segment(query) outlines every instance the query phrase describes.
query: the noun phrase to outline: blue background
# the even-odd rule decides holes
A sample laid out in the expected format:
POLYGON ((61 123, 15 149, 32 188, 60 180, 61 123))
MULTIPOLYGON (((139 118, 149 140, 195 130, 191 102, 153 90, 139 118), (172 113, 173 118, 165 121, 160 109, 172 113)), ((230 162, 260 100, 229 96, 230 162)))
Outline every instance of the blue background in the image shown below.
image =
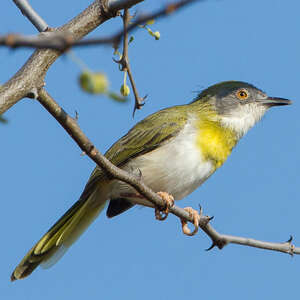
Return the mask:
MULTIPOLYGON (((190 205, 196 208, 200 202, 206 214, 214 215, 213 225, 219 232, 284 243, 292 233, 296 245, 300 246, 299 191, 300 144, 299 105, 300 94, 299 83, 300 55, 299 20, 300 2, 296 0, 243 0, 211 1, 194 4, 174 15, 157 21, 151 28, 160 31, 161 39, 157 42, 141 28, 134 33, 135 40, 130 46, 130 56, 133 71, 140 95, 148 94, 147 105, 132 118, 133 101, 124 105, 113 102, 104 97, 87 95, 80 90, 76 80, 81 70, 67 57, 61 57, 51 68, 46 77, 46 89, 74 117, 76 109, 79 114, 79 125, 99 149, 103 152, 139 120, 161 108, 191 101, 197 91, 217 82, 227 80, 242 80, 252 83, 266 91, 269 95, 294 99, 293 106, 275 108, 244 137, 223 167, 195 192, 177 204, 182 207, 190 205)), ((0 220, 1 236, 0 275, 0 299, 15 299, 175 299, 189 298, 216 299, 268 299, 297 298, 299 293, 300 257, 230 244, 222 250, 203 251, 210 246, 210 240, 201 232, 193 238, 182 235, 178 218, 171 216, 164 222, 155 221, 153 209, 135 208, 120 216, 109 220, 102 214, 57 265, 48 270, 37 269, 30 277, 13 283, 9 281, 10 274, 23 256, 41 236, 78 198, 94 166, 93 162, 86 156, 80 156, 81 151, 60 126, 36 100, 23 99, 5 114, 9 121, 8 125, 0 124, 1 144, 1 201, 0 220)), ((105 72, 109 77, 112 89, 118 91, 124 77, 112 60, 112 48, 96 47, 76 49, 76 53, 92 70, 105 72)), ((90 1, 46 1, 30 0, 31 4, 45 19, 50 26, 60 26, 84 9, 90 1)), ((36 30, 20 13, 12 1, 2 1, 0 13, 1 34, 12 32, 35 34, 36 30)), ((11 50, 0 48, 0 82, 5 82, 20 68, 33 51, 26 49, 11 50)), ((121 19, 115 18, 95 30, 91 36, 105 36, 121 28, 121 19)), ((167 1, 150 0, 135 7, 139 11, 151 11, 167 1)))

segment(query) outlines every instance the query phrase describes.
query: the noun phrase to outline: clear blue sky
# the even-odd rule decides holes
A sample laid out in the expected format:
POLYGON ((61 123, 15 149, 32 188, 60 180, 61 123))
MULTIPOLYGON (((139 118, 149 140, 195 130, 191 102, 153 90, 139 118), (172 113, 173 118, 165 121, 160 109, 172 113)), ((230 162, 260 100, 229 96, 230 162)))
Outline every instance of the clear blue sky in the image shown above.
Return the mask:
MULTIPOLYGON (((296 245, 300 246, 299 189, 300 148, 299 131, 300 96, 299 81, 300 59, 299 17, 300 5, 299 0, 253 0, 249 1, 231 0, 211 0, 204 3, 197 3, 170 17, 156 22, 151 28, 161 31, 161 41, 156 41, 143 30, 138 30, 130 47, 130 58, 140 95, 148 94, 147 104, 132 120, 131 115, 133 104, 121 105, 102 97, 85 95, 78 87, 77 79, 80 69, 67 57, 60 58, 49 71, 46 79, 48 92, 72 115, 79 112, 79 124, 90 139, 103 152, 141 118, 164 107, 191 101, 197 91, 221 80, 242 80, 252 83, 266 91, 269 95, 294 99, 293 106, 275 108, 243 138, 223 167, 195 192, 177 204, 183 207, 189 205, 196 208, 200 202, 206 213, 215 216, 213 224, 219 232, 278 242, 287 240, 290 234, 294 235, 296 245)), ((209 239, 201 232, 193 238, 182 235, 178 218, 171 216, 163 223, 155 220, 153 210, 146 208, 135 208, 120 216, 109 220, 102 214, 58 264, 48 270, 37 269, 28 279, 11 283, 9 279, 11 272, 23 256, 41 236, 78 198, 94 166, 88 157, 80 157, 80 150, 53 118, 36 101, 24 99, 5 114, 10 123, 5 126, 0 124, 1 144, 1 204, 0 217, 1 239, 0 298, 5 300, 66 299, 221 299, 268 299, 297 298, 299 294, 300 257, 229 244, 224 250, 203 251, 211 245, 209 239)), ((110 79, 112 89, 119 90, 123 77, 112 60, 112 49, 107 46, 76 50, 76 54, 93 70, 106 72, 110 79)), ((81 11, 90 1, 46 1, 30 0, 32 4, 51 26, 59 26, 81 11)), ((35 34, 35 29, 19 12, 12 1, 2 1, 0 12, 1 35, 10 32, 35 34)), ((9 50, 0 48, 0 82, 4 82, 14 74, 31 54, 31 50, 9 50)), ((121 21, 115 18, 95 31, 92 35, 103 36, 120 28, 121 21)), ((138 6, 138 11, 150 11, 164 1, 150 0, 138 6)))

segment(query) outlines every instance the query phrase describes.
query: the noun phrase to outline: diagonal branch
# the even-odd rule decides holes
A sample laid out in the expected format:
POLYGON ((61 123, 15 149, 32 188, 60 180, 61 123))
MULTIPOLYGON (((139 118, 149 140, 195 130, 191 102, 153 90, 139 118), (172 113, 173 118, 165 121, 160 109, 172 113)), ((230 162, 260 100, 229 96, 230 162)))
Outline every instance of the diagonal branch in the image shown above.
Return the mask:
MULTIPOLYGON (((134 187, 138 192, 152 202, 155 207, 164 207, 165 203, 158 195, 143 183, 141 178, 133 175, 123 170, 118 168, 103 156, 81 130, 75 119, 71 118, 51 97, 43 88, 39 92, 38 100, 45 108, 61 125, 68 133, 77 144, 100 168, 104 169, 107 174, 113 178, 118 179, 127 183, 134 187)), ((199 226, 211 239, 212 243, 211 249, 216 246, 221 249, 229 243, 276 251, 287 253, 291 255, 296 254, 300 254, 300 247, 296 247, 291 243, 293 239, 289 239, 287 242, 281 243, 274 243, 256 240, 254 239, 222 234, 218 233, 210 224, 209 222, 211 218, 200 215, 199 226)), ((194 220, 187 211, 174 205, 168 210, 173 214, 180 218, 192 223, 194 220)))
POLYGON ((31 23, 35 26, 38 31, 41 32, 45 31, 48 29, 48 25, 47 24, 43 19, 32 7, 27 0, 13 0, 14 2, 18 7, 21 11, 23 15, 27 17, 31 23))
MULTIPOLYGON (((2 114, 24 97, 35 97, 37 89, 41 88, 44 84, 44 78, 49 68, 62 53, 58 51, 49 49, 38 49, 33 54, 18 72, 0 88, 0 114, 2 114)), ((106 7, 103 6, 102 1, 95 0, 90 6, 77 16, 66 24, 56 29, 51 30, 55 32, 68 32, 74 40, 79 40, 100 25, 117 14, 117 10, 109 10, 109 14, 106 7)), ((128 0, 122 2, 125 8, 134 1, 128 0)), ((41 34, 44 36, 51 35, 51 32, 46 32, 41 34)), ((135 3, 144 1, 142 0, 134 0, 135 3)), ((105 1, 106 4, 111 2, 105 1)))

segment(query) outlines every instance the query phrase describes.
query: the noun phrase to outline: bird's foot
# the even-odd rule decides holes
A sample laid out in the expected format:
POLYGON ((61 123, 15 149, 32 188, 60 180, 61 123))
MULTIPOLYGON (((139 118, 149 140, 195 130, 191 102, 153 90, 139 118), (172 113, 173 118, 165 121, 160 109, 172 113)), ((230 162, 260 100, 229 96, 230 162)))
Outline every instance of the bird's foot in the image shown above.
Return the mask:
POLYGON ((165 203, 165 206, 163 210, 159 209, 160 208, 155 208, 155 215, 156 219, 162 221, 166 219, 169 213, 169 209, 174 205, 174 200, 173 196, 165 192, 157 192, 157 195, 160 196, 165 203))
POLYGON ((193 218, 194 229, 191 233, 191 231, 188 226, 188 222, 186 220, 182 219, 181 218, 182 230, 185 235, 191 236, 195 235, 198 231, 200 219, 202 215, 202 211, 201 207, 200 210, 199 214, 198 211, 190 207, 185 207, 184 210, 188 212, 191 217, 193 218))

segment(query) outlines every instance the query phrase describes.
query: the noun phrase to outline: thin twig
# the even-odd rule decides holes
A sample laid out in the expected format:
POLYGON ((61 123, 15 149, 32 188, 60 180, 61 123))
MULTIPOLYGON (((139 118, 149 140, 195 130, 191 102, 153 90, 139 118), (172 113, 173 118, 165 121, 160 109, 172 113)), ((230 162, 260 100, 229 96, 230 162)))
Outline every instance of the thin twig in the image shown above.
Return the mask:
POLYGON ((129 0, 131 1, 125 0, 110 0, 108 4, 108 9, 111 10, 120 10, 125 8, 129 8, 139 3, 141 1, 135 0, 129 0))
MULTIPOLYGON (((40 89, 38 99, 45 108, 61 125, 68 133, 81 149, 86 154, 101 168, 111 177, 125 182, 134 187, 137 191, 151 202, 156 207, 164 207, 164 201, 153 191, 143 183, 141 176, 136 176, 118 168, 103 156, 81 130, 76 120, 70 117, 52 98, 44 89, 40 89)), ((281 243, 274 243, 257 240, 249 238, 220 234, 213 228, 209 222, 211 218, 201 215, 199 221, 199 227, 212 239, 212 245, 210 249, 216 246, 220 249, 231 243, 269 250, 277 251, 290 254, 300 254, 300 247, 295 247, 292 243, 291 237, 287 242, 281 243)), ((169 212, 193 224, 193 219, 187 211, 174 205, 169 210, 169 212)))
MULTIPOLYGON (((112 36, 100 38, 92 38, 81 40, 76 39, 73 35, 67 32, 60 32, 60 35, 56 32, 50 33, 46 36, 27 36, 16 34, 0 35, 0 46, 5 46, 13 48, 25 47, 41 49, 45 48, 58 50, 63 51, 71 47, 93 46, 97 45, 106 44, 110 44, 115 46, 119 44, 123 37, 124 31, 123 29, 112 36)), ((128 33, 136 29, 139 25, 144 24, 148 21, 154 19, 167 16, 181 8, 196 1, 203 2, 207 0, 187 0, 183 1, 178 1, 167 5, 161 9, 154 13, 140 16, 126 28, 128 33)))
POLYGON ((144 104, 144 101, 146 97, 141 98, 138 94, 138 93, 134 79, 132 73, 129 61, 128 48, 128 33, 127 28, 130 22, 131 17, 129 11, 130 10, 126 8, 125 10, 124 8, 123 23, 123 51, 121 59, 116 63, 119 63, 122 67, 122 71, 127 72, 129 77, 130 82, 132 87, 135 99, 135 104, 133 112, 133 117, 134 115, 136 110, 141 108, 144 104))
POLYGON ((27 0, 13 0, 14 2, 18 7, 21 11, 23 15, 27 17, 31 23, 35 26, 38 31, 41 32, 46 31, 48 28, 49 27, 45 21, 32 7, 27 0))
MULTIPOLYGON (((62 53, 51 49, 38 49, 34 53, 17 73, 8 81, 1 86, 0 93, 0 114, 2 114, 19 101, 31 94, 37 89, 44 85, 44 78, 49 68, 62 53)), ((90 6, 77 16, 64 25, 54 30, 55 33, 62 32, 68 32, 73 39, 78 40, 112 17, 104 12, 100 0, 95 0, 90 6)), ((51 33, 46 32, 41 34, 47 36, 51 33)), ((123 2, 126 3, 132 2, 129 0, 123 2)), ((141 2, 144 0, 135 0, 141 2)))

